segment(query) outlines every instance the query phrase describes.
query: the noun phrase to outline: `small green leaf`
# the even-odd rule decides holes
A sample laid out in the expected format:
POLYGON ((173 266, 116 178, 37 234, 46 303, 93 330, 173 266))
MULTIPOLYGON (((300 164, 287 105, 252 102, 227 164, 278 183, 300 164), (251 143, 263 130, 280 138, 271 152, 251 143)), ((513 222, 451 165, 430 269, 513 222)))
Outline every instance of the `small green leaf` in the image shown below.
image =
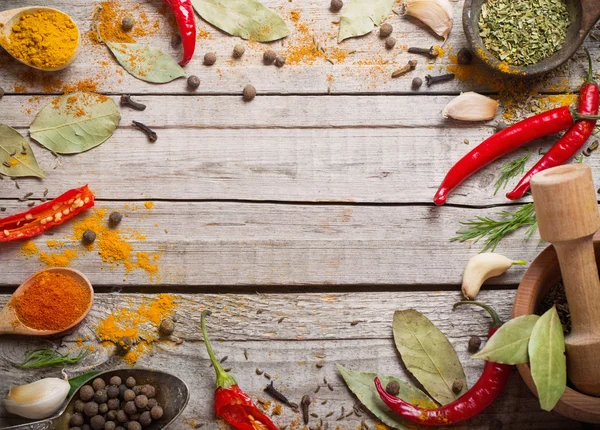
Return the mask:
POLYGON ((378 26, 390 15, 395 0, 353 0, 352 2, 344 6, 343 13, 340 19, 340 24, 338 38, 338 43, 348 38, 361 36, 370 32, 377 26, 378 26))
POLYGON ((510 365, 525 363, 529 362, 528 347, 531 333, 535 324, 539 320, 539 315, 525 315, 513 319, 504 324, 488 341, 483 349, 471 357, 504 364, 512 364, 510 365))
POLYGON ((395 311, 393 321, 393 333, 396 346, 401 355, 403 361, 407 368, 422 385, 433 399, 444 405, 454 401, 467 391, 467 381, 464 371, 457 354, 452 345, 444 334, 428 319, 417 310, 395 311), (455 381, 462 382, 463 389, 457 394, 451 389, 455 381))
POLYGON ((562 395, 566 387, 567 374, 564 337, 562 326, 555 305, 539 318, 532 331, 529 346, 531 373, 536 386, 541 408, 547 411, 552 410, 562 395))
POLYGON ((27 140, 16 130, 4 124, 0 124, 0 174, 12 177, 24 177, 31 176, 44 178, 44 172, 40 169, 34 154, 27 140))
POLYGON ((147 45, 122 43, 106 42, 106 44, 119 63, 129 73, 133 76, 143 81, 154 83, 166 83, 185 76, 185 72, 177 62, 172 57, 158 49, 147 45))
POLYGON ((102 372, 98 371, 91 371, 77 377, 69 379, 68 381, 71 387, 67 397, 69 397, 82 386, 86 382, 93 377, 102 372))
MULTIPOLYGON (((390 427, 400 430, 405 430, 414 429, 415 425, 409 421, 404 419, 399 415, 391 411, 387 405, 380 398, 375 386, 374 380, 377 375, 376 373, 362 372, 353 371, 346 368, 339 364, 336 365, 338 369, 350 390, 354 393, 360 402, 372 413, 385 424, 390 427)), ((390 376, 379 376, 380 380, 384 387, 392 380, 400 383, 400 392, 398 397, 410 403, 429 409, 436 408, 438 405, 419 389, 400 379, 390 376)))
POLYGON ((101 144, 111 136, 120 121, 120 113, 114 101, 106 96, 85 92, 77 92, 60 96, 41 110, 30 126, 29 130, 31 137, 47 148, 57 153, 68 154, 84 152, 101 144))
POLYGON ((289 30, 282 17, 256 0, 192 0, 192 4, 195 10, 202 18, 218 28, 234 36, 238 36, 244 39, 262 42, 268 42, 280 39, 289 35, 289 30))

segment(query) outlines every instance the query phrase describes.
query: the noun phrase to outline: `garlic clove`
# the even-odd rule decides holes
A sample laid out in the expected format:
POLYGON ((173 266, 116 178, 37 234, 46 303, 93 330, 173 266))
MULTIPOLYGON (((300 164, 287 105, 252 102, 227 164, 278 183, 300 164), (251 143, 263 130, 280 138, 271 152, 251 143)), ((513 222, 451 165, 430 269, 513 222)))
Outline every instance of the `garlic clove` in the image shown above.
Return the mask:
POLYGON ((498 111, 499 102, 490 98, 474 92, 465 92, 452 100, 445 106, 442 112, 443 117, 447 118, 450 117, 458 120, 473 121, 481 121, 493 119, 498 111))
POLYGON ((484 282, 488 279, 492 277, 498 276, 504 273, 514 264, 523 265, 527 263, 523 260, 514 261, 498 253, 480 253, 471 258, 468 262, 463 273, 462 292, 465 298, 473 300, 476 298, 484 282))
POLYGON ((65 400, 70 389, 70 385, 67 379, 53 378, 45 378, 26 385, 16 386, 11 387, 7 397, 3 402, 7 412, 31 419, 41 419, 50 417, 61 407, 65 400))
POLYGON ((403 0, 403 10, 404 14, 412 16, 418 19, 431 28, 437 35, 447 39, 449 33, 453 24, 452 11, 452 7, 449 0, 403 0))

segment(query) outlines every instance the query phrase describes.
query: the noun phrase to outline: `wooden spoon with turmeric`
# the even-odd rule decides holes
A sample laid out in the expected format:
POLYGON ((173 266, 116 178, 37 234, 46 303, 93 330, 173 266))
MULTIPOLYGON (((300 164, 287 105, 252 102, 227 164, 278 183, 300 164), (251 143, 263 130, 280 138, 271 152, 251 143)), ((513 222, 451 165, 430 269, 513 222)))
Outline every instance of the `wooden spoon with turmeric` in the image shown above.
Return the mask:
POLYGON ((54 71, 63 69, 70 65, 77 58, 81 41, 79 29, 71 17, 65 13, 53 8, 41 7, 25 7, 0 12, 0 45, 14 58, 27 66, 44 71, 54 71))
POLYGON ((56 334, 72 328, 83 320, 89 312, 93 303, 94 292, 91 284, 85 275, 76 270, 68 268, 49 268, 36 273, 23 282, 15 292, 5 307, 0 313, 0 334, 16 334, 40 336, 44 336, 56 334))

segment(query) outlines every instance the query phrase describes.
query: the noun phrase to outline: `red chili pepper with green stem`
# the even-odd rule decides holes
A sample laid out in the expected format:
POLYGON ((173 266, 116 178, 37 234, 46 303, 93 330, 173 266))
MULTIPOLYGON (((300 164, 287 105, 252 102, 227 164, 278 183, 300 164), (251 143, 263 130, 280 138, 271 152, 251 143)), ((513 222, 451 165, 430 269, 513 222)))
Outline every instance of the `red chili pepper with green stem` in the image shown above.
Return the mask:
POLYGON ((195 50, 196 42, 196 29, 194 13, 191 0, 164 0, 164 3, 169 6, 174 13, 182 41, 183 49, 183 59, 178 63, 182 66, 186 65, 192 58, 195 50))
POLYGON ((206 326, 206 317, 212 314, 209 310, 204 310, 201 315, 201 325, 204 342, 212 364, 216 372, 216 387, 214 400, 215 404, 215 412, 216 416, 222 418, 229 424, 235 428, 241 430, 279 430, 277 426, 265 415, 258 409, 249 396, 240 389, 235 379, 226 372, 216 358, 209 341, 206 326))
MULTIPOLYGON (((507 199, 514 200, 520 198, 530 189, 530 182, 533 175, 549 168, 561 165, 570 159, 585 143, 593 132, 597 120, 582 120, 576 122, 544 156, 529 170, 512 191, 506 194, 507 199)), ((592 62, 589 53, 586 48, 589 66, 587 79, 580 91, 578 110, 578 114, 589 115, 597 115, 599 108, 599 91, 598 84, 594 81, 592 71, 592 62)))
MULTIPOLYGON (((386 392, 379 379, 375 377, 375 385, 382 401, 394 412, 406 419, 423 426, 448 426, 468 419, 478 414, 493 403, 506 386, 510 375, 512 366, 487 361, 482 375, 470 390, 453 402, 435 409, 425 409, 411 404, 386 392)), ((472 304, 482 307, 487 310, 492 318, 492 325, 488 333, 489 338, 499 329, 502 323, 496 312, 489 306, 479 302, 467 301, 455 303, 454 307, 465 304, 472 304)))

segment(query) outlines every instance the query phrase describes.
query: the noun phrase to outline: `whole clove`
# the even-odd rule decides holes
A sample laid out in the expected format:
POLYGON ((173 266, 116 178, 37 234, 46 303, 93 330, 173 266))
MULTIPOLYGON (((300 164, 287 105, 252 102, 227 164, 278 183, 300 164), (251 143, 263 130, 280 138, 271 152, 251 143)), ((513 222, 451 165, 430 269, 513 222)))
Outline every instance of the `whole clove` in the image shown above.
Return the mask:
POLYGON ((403 75, 410 71, 415 69, 418 62, 417 61, 417 60, 412 59, 414 60, 409 60, 407 64, 396 70, 391 74, 392 78, 395 78, 403 75))
POLYGON ((146 109, 146 105, 143 104, 136 101, 132 99, 130 95, 126 94, 122 94, 120 100, 120 104, 122 105, 131 107, 131 108, 139 111, 143 111, 146 109))
POLYGON ((290 403, 286 396, 284 395, 276 389, 275 388, 273 384, 273 380, 265 387, 264 392, 266 393, 275 399, 286 405, 290 406, 290 403))
POLYGON ((132 123, 146 134, 148 138, 151 142, 153 142, 157 141, 157 134, 150 128, 144 124, 140 122, 134 120, 132 123))
POLYGON ((304 424, 307 425, 309 421, 309 407, 311 403, 310 397, 308 395, 304 395, 301 400, 300 407, 301 405, 304 424))
POLYGON ((439 54, 439 50, 433 46, 432 45, 429 49, 414 47, 409 47, 408 49, 408 53, 419 54, 424 55, 432 59, 436 58, 439 54))
POLYGON ((427 86, 431 86, 433 84, 447 81, 451 80, 455 78, 455 74, 451 73, 447 74, 441 75, 436 76, 426 75, 425 79, 426 79, 427 86))

